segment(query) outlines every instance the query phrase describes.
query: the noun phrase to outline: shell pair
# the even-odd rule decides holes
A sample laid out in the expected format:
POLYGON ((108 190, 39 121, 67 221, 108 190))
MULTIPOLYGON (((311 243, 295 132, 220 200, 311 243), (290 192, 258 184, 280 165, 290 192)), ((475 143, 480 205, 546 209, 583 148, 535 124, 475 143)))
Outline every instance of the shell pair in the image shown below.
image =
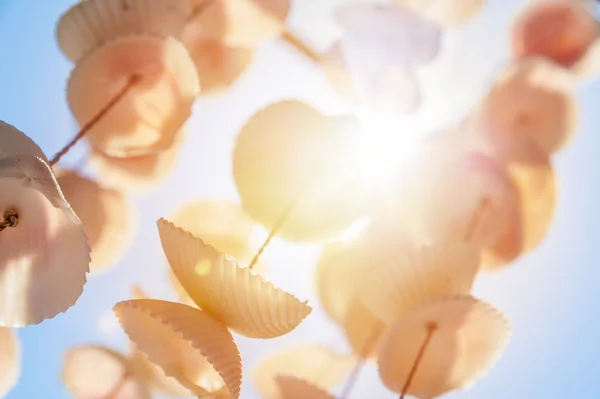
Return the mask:
POLYGON ((427 245, 422 245, 405 232, 371 225, 355 240, 326 246, 317 266, 316 275, 317 291, 326 312, 344 331, 347 341, 357 359, 376 359, 382 381, 392 391, 405 393, 424 399, 436 397, 452 390, 463 389, 478 380, 496 361, 506 345, 511 329, 505 317, 490 305, 469 295, 480 266, 480 250, 472 244, 458 241, 437 242, 427 245), (415 360, 430 327, 435 326, 420 361, 415 360), (410 371, 417 362, 416 372, 410 371), (476 342, 470 338, 477 336, 476 342))
POLYGON ((21 327, 41 322, 65 311, 75 303, 81 294, 86 281, 90 262, 90 246, 79 219, 65 198, 44 153, 31 139, 11 125, 0 121, 0 202, 0 283, 0 326, 21 327))
POLYGON ((158 223, 159 233, 165 254, 174 274, 196 306, 191 306, 178 303, 147 299, 137 299, 116 303, 114 310, 124 330, 139 351, 145 353, 150 361, 162 368, 166 376, 175 378, 179 384, 197 396, 204 397, 224 389, 234 398, 239 398, 242 374, 240 354, 230 330, 250 338, 273 338, 290 332, 311 312, 311 308, 291 295, 275 287, 247 268, 239 265, 237 261, 162 218, 158 223))

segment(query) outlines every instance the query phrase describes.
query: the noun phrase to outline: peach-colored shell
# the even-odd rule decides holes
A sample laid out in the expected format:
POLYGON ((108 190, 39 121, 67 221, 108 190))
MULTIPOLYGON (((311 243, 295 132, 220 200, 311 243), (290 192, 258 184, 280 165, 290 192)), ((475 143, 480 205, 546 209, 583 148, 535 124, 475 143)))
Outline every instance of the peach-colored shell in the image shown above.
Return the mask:
POLYGON ((435 21, 448 28, 456 28, 468 23, 480 13, 486 0, 394 0, 395 2, 412 9, 420 13, 424 16, 435 21))
POLYGON ((80 219, 92 249, 92 261, 90 267, 93 273, 102 272, 113 266, 121 257, 127 248, 132 238, 133 224, 130 206, 118 191, 101 187, 96 182, 73 171, 59 170, 57 174, 57 180, 65 196, 80 219))
POLYGON ((10 124, 0 121, 0 158, 12 155, 28 155, 38 157, 47 162, 47 158, 39 146, 30 138, 10 124))
POLYGON ((413 309, 395 322, 382 339, 378 359, 379 374, 384 384, 393 392, 401 392, 420 349, 426 339, 428 324, 435 323, 438 327, 433 333, 412 381, 407 393, 419 399, 428 399, 437 397, 453 390, 466 388, 481 378, 497 362, 507 343, 511 333, 511 328, 507 319, 495 308, 470 296, 454 296, 432 302, 413 309))
POLYGON ((158 228, 164 252, 174 273, 182 286, 196 305, 209 315, 241 335, 253 338, 273 338, 287 333, 295 329, 312 310, 305 302, 301 302, 293 296, 275 287, 245 267, 241 267, 236 260, 227 256, 188 232, 161 218, 158 222, 158 228), (202 270, 198 271, 199 266, 202 270))
POLYGON ((197 25, 201 35, 207 38, 220 41, 227 45, 250 48, 258 45, 264 41, 278 36, 284 29, 284 24, 290 9, 290 0, 214 0, 204 7, 201 0, 190 0, 193 9, 198 6, 202 7, 202 11, 195 14, 191 24, 197 25))
POLYGON ((479 126, 494 144, 500 146, 509 146, 511 141, 517 146, 520 142, 532 141, 548 154, 553 154, 565 146, 578 126, 579 118, 579 107, 574 92, 574 78, 565 70, 541 58, 528 58, 523 60, 509 63, 499 76, 497 76, 491 88, 474 112, 479 114, 479 126))
POLYGON ((591 12, 587 10, 585 6, 578 1, 562 0, 541 0, 532 2, 523 8, 514 21, 511 31, 511 50, 514 58, 523 58, 531 56, 539 56, 547 58, 566 68, 570 68, 576 65, 586 54, 591 46, 600 37, 600 27, 591 12))
POLYGON ((126 85, 134 75, 140 78, 101 120, 92 127, 86 136, 93 148, 112 156, 122 157, 151 154, 169 149, 175 141, 177 133, 190 116, 191 106, 199 92, 199 81, 195 66, 184 46, 177 39, 138 35, 114 39, 86 56, 76 65, 69 78, 67 90, 67 100, 72 113, 80 126, 86 124, 108 104, 126 85))
POLYGON ((103 186, 114 188, 120 191, 145 191, 157 185, 160 181, 166 177, 171 170, 175 162, 176 155, 183 139, 183 132, 179 132, 177 136, 176 141, 169 149, 152 154, 128 157, 113 157, 93 149, 89 159, 97 172, 96 178, 103 186))
POLYGON ((231 86, 242 76, 244 72, 251 64, 254 58, 254 50, 249 48, 237 47, 228 45, 214 39, 209 39, 201 37, 184 36, 182 40, 189 52, 191 57, 195 64, 202 87, 202 95, 217 94, 231 86))
POLYGON ((440 151, 446 151, 440 146, 425 156, 420 162, 423 166, 418 168, 414 180, 405 186, 400 187, 398 201, 401 214, 400 221, 413 227, 420 237, 427 237, 435 242, 443 241, 452 238, 459 241, 469 241, 482 246, 486 252, 492 253, 498 264, 503 265, 517 256, 522 252, 522 212, 518 190, 501 163, 483 153, 466 151, 462 154, 445 159, 440 151))
POLYGON ((0 326, 19 327, 35 324, 64 312, 76 302, 83 290, 89 270, 90 248, 79 220, 65 199, 49 166, 39 158, 23 155, 0 158, 0 214, 13 209, 18 215, 18 224, 0 231, 0 326))
POLYGON ((16 385, 20 375, 21 360, 20 345, 19 340, 14 330, 0 326, 0 397, 4 397, 16 385))
POLYGON ((150 399, 150 395, 142 381, 138 377, 125 357, 109 348, 93 345, 84 345, 70 348, 66 353, 63 362, 61 377, 69 393, 76 399, 88 399, 106 397, 113 399, 150 399))
POLYGON ((177 38, 183 29, 188 10, 187 0, 84 0, 75 4, 61 16, 56 28, 56 33, 58 44, 62 52, 72 61, 76 62, 102 45, 118 37, 135 34, 148 34, 160 37, 171 36, 177 38))
POLYGON ((299 379, 294 376, 280 376, 276 378, 279 391, 279 399, 334 399, 336 398, 323 390, 303 380, 299 379))
POLYGON ((157 300, 142 299, 119 302, 115 305, 114 310, 124 330, 137 349, 146 354, 151 362, 161 367, 166 375, 175 379, 195 395, 203 397, 226 387, 233 399, 239 398, 242 374, 241 361, 238 349, 231 334, 226 327, 199 309, 176 303, 157 300))
POLYGON ((381 341, 382 333, 386 330, 386 326, 368 310, 364 306, 358 297, 351 301, 342 323, 341 323, 345 336, 347 342, 355 355, 361 359, 368 359, 376 356, 381 341))
POLYGON ((277 233, 284 239, 307 242, 322 241, 336 236, 360 217, 363 210, 364 193, 357 168, 358 150, 359 145, 358 122, 355 117, 347 115, 332 117, 325 116, 307 104, 297 101, 286 100, 268 106, 254 114, 242 129, 236 141, 233 157, 233 174, 243 209, 258 222, 271 229, 286 212, 287 216, 277 233))
POLYGON ((328 390, 339 384, 351 370, 356 361, 352 356, 337 354, 320 345, 307 343, 298 345, 286 347, 268 355, 260 360, 252 370, 251 379, 263 399, 279 399, 278 376, 293 376, 321 389, 328 390))

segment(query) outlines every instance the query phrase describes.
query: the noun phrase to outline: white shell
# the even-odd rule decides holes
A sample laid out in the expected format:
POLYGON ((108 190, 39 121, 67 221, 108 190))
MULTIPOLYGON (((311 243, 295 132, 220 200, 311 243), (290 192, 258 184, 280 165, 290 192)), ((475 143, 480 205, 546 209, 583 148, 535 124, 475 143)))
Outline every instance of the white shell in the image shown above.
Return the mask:
POLYGON ((172 36, 178 38, 184 28, 188 10, 188 0, 83 0, 73 6, 61 16, 56 28, 56 35, 59 47, 66 57, 75 62, 87 54, 116 37, 134 34, 148 34, 163 37, 172 36))
POLYGON ((30 138, 22 132, 11 125, 0 120, 0 159, 12 155, 29 155, 38 157, 47 162, 47 158, 39 146, 30 138))

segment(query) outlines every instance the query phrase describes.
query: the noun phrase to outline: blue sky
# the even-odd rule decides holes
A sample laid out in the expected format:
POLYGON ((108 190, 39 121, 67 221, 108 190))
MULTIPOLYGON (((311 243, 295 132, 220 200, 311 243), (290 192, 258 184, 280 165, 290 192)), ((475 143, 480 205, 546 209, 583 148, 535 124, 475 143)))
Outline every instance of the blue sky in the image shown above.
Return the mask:
MULTIPOLYGON (((502 310, 513 323, 514 333, 505 355, 488 376, 468 391, 446 395, 448 399, 600 398, 600 314, 596 306, 600 298, 600 256, 597 249, 600 242, 600 145, 599 82, 578 88, 582 117, 579 130, 570 145, 553 158, 558 185, 558 203, 552 226, 541 246, 501 272, 480 276, 474 293, 502 310)), ((341 107, 314 68, 282 43, 275 42, 262 45, 251 68, 230 91, 220 96, 198 100, 188 126, 188 135, 171 175, 152 192, 129 198, 135 213, 135 234, 132 244, 116 267, 106 274, 91 278, 75 307, 52 320, 19 331, 23 349, 22 379, 7 399, 68 398, 59 378, 62 355, 68 346, 84 343, 104 343, 118 349, 126 347, 122 333, 99 328, 99 320, 107 318, 113 303, 128 298, 131 283, 139 283, 154 297, 173 299, 155 225, 157 218, 168 215, 184 201, 202 198, 238 198, 231 177, 231 149, 236 132, 255 109, 282 98, 300 98, 328 110, 341 107)), ((0 1, 0 118, 26 132, 51 156, 74 134, 76 129, 65 102, 65 86, 71 65, 59 52, 54 39, 54 24, 72 0, 0 1)), ((483 14, 463 29, 448 36, 438 70, 423 72, 428 80, 426 98, 428 110, 418 125, 423 129, 437 127, 467 111, 506 57, 505 27, 522 0, 490 0, 483 14)), ((278 241, 264 254, 270 266, 269 278, 282 287, 316 304, 310 273, 318 248, 297 246, 278 241)), ((292 334, 270 341, 238 339, 246 373, 259 358, 291 342, 314 341, 339 346, 341 335, 327 321, 317 305, 313 315, 292 334)), ((323 45, 336 33, 322 13, 329 7, 321 0, 297 0, 289 25, 307 40, 323 45)), ((352 398, 395 398, 377 381, 374 367, 364 370, 352 398)), ((258 398, 248 378, 244 380, 242 399, 258 398)), ((82 156, 79 146, 63 160, 65 166, 73 164, 82 156)))

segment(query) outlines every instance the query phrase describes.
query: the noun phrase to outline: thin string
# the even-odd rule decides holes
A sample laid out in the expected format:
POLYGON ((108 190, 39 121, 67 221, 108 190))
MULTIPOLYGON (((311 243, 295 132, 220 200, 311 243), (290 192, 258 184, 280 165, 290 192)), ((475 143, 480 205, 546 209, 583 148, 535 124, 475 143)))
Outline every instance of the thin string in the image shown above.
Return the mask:
POLYGON ((463 239, 464 243, 468 243, 471 241, 476 230, 483 218, 485 214, 485 212, 489 206, 491 201, 488 197, 481 197, 477 206, 473 212, 466 229, 463 239))
POLYGON ((431 321, 426 327, 427 333, 425 339, 422 344, 420 348, 414 363, 410 371, 407 379, 402 389, 399 399, 404 399, 405 395, 409 389, 416 374, 416 372, 424 356, 426 350, 432 338, 434 333, 438 328, 437 323, 431 321))
POLYGON ((193 21, 211 5, 217 0, 207 0, 197 6, 193 9, 192 10, 186 19, 186 24, 191 22, 193 21))
POLYGON ((322 55, 316 52, 312 49, 303 41, 293 34, 286 28, 281 35, 281 39, 286 43, 310 60, 316 63, 320 63, 322 59, 322 55))
POLYGON ((377 342, 383 330, 383 323, 377 322, 371 330, 360 351, 358 360, 347 380, 341 394, 340 399, 345 399, 349 396, 357 381, 360 373, 365 363, 365 359, 377 342))
POLYGON ((18 221, 19 217, 18 213, 14 210, 10 209, 5 211, 3 216, 4 220, 0 222, 0 231, 3 231, 5 228, 10 227, 14 227, 18 225, 18 221))
POLYGON ((132 75, 124 86, 89 122, 85 124, 70 142, 66 145, 49 161, 49 165, 53 166, 58 163, 63 156, 80 140, 122 99, 128 92, 131 88, 141 80, 141 76, 137 75, 132 75))

